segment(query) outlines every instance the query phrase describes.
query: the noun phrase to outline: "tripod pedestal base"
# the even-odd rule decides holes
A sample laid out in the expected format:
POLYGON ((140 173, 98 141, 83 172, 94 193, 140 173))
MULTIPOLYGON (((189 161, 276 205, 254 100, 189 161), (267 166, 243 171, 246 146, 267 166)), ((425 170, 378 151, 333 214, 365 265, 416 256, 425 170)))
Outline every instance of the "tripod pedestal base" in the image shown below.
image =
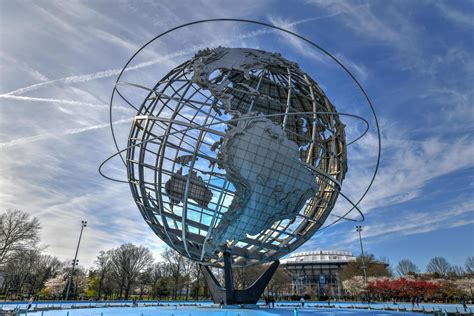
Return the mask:
POLYGON ((206 280, 206 282, 210 290, 214 303, 218 304, 223 303, 227 305, 246 304, 256 304, 277 269, 279 265, 279 261, 274 261, 266 271, 249 287, 243 290, 235 290, 233 284, 233 279, 231 263, 231 251, 227 249, 224 253, 224 265, 225 287, 221 286, 220 284, 210 270, 208 266, 201 266, 201 269, 206 280))

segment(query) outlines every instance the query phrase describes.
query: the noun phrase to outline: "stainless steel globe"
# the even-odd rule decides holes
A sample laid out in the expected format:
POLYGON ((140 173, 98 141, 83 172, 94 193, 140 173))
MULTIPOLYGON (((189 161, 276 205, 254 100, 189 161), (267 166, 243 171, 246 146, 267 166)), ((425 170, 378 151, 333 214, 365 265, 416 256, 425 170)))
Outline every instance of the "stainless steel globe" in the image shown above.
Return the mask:
POLYGON ((324 223, 334 206, 347 170, 345 132, 338 113, 316 82, 294 63, 277 54, 253 49, 220 47, 200 51, 191 59, 173 69, 155 85, 139 108, 131 127, 126 155, 128 181, 135 201, 146 222, 161 239, 184 256, 204 264, 222 266, 222 250, 232 248, 234 266, 243 266, 275 260, 291 252, 311 237, 324 223))

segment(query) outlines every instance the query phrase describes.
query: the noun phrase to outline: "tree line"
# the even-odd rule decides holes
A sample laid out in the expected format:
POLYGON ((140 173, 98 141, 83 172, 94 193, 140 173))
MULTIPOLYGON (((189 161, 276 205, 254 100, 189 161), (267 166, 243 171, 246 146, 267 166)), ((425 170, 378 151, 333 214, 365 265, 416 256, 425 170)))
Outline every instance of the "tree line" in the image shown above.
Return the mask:
MULTIPOLYGON (((210 298, 210 294, 198 264, 180 255, 172 249, 167 249, 162 252, 160 261, 156 261, 149 249, 143 246, 128 243, 98 254, 93 266, 88 268, 79 266, 75 268, 72 277, 72 263, 68 261, 64 262, 53 256, 44 253, 44 248, 39 246, 39 233, 41 228, 37 219, 20 210, 8 210, 0 216, 0 294, 6 299, 18 299, 33 296, 39 299, 64 299, 68 280, 71 276, 70 299, 128 299, 132 297, 140 299, 193 299, 210 298)), ((243 269, 234 269, 235 288, 246 288, 265 270, 260 266, 243 269)), ((267 289, 277 294, 290 280, 286 273, 279 269, 267 289)), ((221 269, 214 269, 214 273, 222 280, 221 269)))
POLYGON ((365 263, 367 275, 373 277, 392 277, 397 276, 401 277, 406 276, 420 277, 422 275, 428 276, 436 279, 441 278, 448 278, 453 279, 466 276, 468 277, 474 275, 474 256, 468 256, 465 262, 464 266, 455 265, 451 265, 447 259, 443 257, 437 256, 430 259, 423 273, 414 262, 408 259, 403 259, 399 261, 397 265, 393 268, 391 266, 388 259, 384 258, 376 260, 374 254, 369 254, 362 258, 361 256, 357 257, 356 261, 349 263, 342 272, 341 277, 343 280, 348 279, 354 276, 363 276, 363 267, 365 263))
MULTIPOLYGON (((7 299, 19 299, 34 296, 38 299, 60 299, 64 298, 68 280, 71 276, 70 299, 130 299, 131 297, 141 299, 209 299, 210 294, 199 265, 170 249, 165 250, 160 254, 161 260, 157 262, 149 249, 143 246, 128 243, 99 253, 92 267, 77 267, 72 274, 71 261, 64 262, 53 256, 44 253, 44 248, 39 245, 39 234, 41 227, 37 219, 20 210, 8 210, 0 215, 0 297, 7 299)), ((429 298, 447 300, 462 296, 473 297, 474 281, 474 257, 468 257, 464 266, 452 266, 443 256, 430 259, 424 273, 409 259, 400 260, 393 270, 387 260, 376 260, 373 255, 368 255, 348 264, 340 274, 345 298, 362 299, 369 295, 374 299, 385 299, 389 296, 402 299, 403 293, 411 293, 429 298), (364 265, 368 279, 366 283, 362 276, 364 265)), ((292 295, 292 281, 290 276, 280 267, 267 287, 266 294, 278 297, 288 297, 292 295)), ((248 268, 234 269, 234 288, 241 289, 248 287, 264 272, 265 266, 253 266, 248 268)), ((223 278, 221 269, 213 269, 221 283, 223 278)), ((314 298, 313 292, 306 293, 314 298)))
POLYGON ((451 265, 445 257, 435 257, 430 259, 423 273, 410 259, 401 259, 393 270, 387 261, 376 260, 372 254, 363 258, 358 257, 356 261, 348 264, 342 272, 341 276, 346 299, 366 299, 387 301, 385 300, 409 301, 415 298, 425 301, 457 302, 462 298, 474 300, 474 256, 469 256, 463 266, 451 265), (363 268, 365 262, 367 281, 363 276, 363 268))

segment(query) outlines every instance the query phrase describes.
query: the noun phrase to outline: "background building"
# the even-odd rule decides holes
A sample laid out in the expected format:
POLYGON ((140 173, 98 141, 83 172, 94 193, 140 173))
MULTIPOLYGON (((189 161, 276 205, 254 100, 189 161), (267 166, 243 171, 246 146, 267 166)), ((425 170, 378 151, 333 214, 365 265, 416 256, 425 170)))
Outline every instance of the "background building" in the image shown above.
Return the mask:
POLYGON ((292 279, 291 285, 293 294, 300 295, 308 294, 311 296, 323 296, 325 295, 333 297, 342 295, 342 283, 340 277, 342 270, 348 263, 356 261, 356 257, 350 252, 342 251, 324 251, 319 251, 301 252, 292 254, 288 257, 281 260, 282 267, 288 272, 292 279))

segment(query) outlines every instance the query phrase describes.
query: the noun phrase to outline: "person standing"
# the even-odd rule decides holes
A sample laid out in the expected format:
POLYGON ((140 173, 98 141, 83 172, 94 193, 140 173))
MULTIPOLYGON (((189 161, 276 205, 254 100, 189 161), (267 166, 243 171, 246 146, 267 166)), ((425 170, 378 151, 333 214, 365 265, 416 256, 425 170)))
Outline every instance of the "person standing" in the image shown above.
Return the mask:
POLYGON ((304 297, 301 297, 300 299, 301 307, 304 308, 305 301, 304 297))
POLYGON ((463 307, 465 313, 466 311, 467 313, 467 305, 466 301, 464 297, 462 297, 460 302, 463 307))
POLYGON ((29 310, 31 308, 34 301, 34 297, 32 295, 29 300, 27 310, 29 310))

